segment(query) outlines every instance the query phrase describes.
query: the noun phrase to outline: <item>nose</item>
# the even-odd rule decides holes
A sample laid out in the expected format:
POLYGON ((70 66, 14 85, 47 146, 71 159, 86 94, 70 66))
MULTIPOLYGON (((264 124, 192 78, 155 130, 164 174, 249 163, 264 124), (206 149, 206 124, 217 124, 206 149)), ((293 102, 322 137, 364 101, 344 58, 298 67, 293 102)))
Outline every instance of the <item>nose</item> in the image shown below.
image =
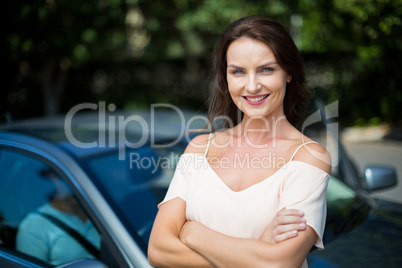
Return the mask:
POLYGON ((251 93, 254 94, 261 90, 261 85, 258 80, 256 76, 252 74, 251 73, 248 77, 246 86, 246 90, 251 93))

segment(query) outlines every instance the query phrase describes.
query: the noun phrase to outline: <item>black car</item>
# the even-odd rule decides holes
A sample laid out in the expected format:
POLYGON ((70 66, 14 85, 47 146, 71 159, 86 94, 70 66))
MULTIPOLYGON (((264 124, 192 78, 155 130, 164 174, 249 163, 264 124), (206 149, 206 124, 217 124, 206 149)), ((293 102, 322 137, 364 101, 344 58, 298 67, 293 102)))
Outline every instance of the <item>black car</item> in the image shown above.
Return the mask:
MULTIPOLYGON (((0 132, 0 267, 105 267, 150 267, 147 260, 147 246, 150 232, 157 210, 157 205, 164 197, 179 158, 190 139, 183 131, 183 123, 191 121, 192 112, 179 117, 176 111, 163 111, 155 115, 145 112, 121 115, 95 115, 86 114, 67 119, 65 117, 35 120, 3 126, 0 132), (61 263, 41 259, 21 249, 21 227, 28 216, 37 213, 46 202, 51 202, 57 194, 58 189, 54 179, 46 179, 50 171, 66 184, 64 192, 70 194, 78 205, 84 218, 92 224, 97 234, 98 243, 90 243, 95 249, 79 238, 67 245, 64 251, 79 250, 86 251, 86 255, 67 260, 61 263), (123 128, 116 127, 117 122, 124 122, 123 128)), ((371 198, 368 192, 396 185, 396 175, 394 169, 386 167, 368 167, 363 177, 359 176, 351 161, 328 126, 333 122, 323 121, 326 132, 323 142, 330 150, 333 160, 333 169, 327 193, 328 213, 326 229, 324 237, 325 251, 312 250, 308 257, 309 267, 395 267, 402 262, 402 205, 371 198)), ((323 138, 323 132, 313 129, 305 132, 317 139, 323 138)), ((70 234, 64 227, 56 224, 61 231, 70 234)))
POLYGON ((321 101, 316 100, 317 113, 319 124, 305 131, 307 135, 326 144, 331 154, 333 164, 327 192, 327 218, 324 236, 325 250, 312 250, 307 258, 309 267, 401 267, 402 259, 400 252, 402 252, 402 205, 372 197, 369 193, 393 187, 397 184, 397 177, 395 169, 389 166, 371 165, 366 167, 364 174, 359 174, 355 165, 344 149, 338 138, 337 123, 331 119, 331 105, 324 106, 321 101))

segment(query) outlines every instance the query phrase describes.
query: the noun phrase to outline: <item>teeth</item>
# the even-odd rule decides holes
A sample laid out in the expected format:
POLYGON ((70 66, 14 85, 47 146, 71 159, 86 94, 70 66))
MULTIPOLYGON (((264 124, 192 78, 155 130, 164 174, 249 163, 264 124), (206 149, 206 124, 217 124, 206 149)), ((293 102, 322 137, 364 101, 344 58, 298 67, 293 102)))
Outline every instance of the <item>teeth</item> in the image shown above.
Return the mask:
POLYGON ((267 96, 261 96, 263 97, 253 98, 247 98, 249 101, 256 102, 260 101, 266 97, 267 96))

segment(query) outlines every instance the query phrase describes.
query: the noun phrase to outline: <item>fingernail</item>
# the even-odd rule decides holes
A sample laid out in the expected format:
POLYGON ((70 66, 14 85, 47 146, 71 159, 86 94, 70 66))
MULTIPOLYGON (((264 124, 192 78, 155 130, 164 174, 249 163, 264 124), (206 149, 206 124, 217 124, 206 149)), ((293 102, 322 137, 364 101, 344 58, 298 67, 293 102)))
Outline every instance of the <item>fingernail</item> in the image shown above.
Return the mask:
POLYGON ((300 221, 305 223, 306 221, 306 219, 305 218, 301 218, 300 221))
POLYGON ((301 223, 300 222, 299 227, 304 229, 306 226, 306 224, 305 223, 301 223))
POLYGON ((297 213, 300 215, 304 215, 304 212, 299 210, 298 211, 297 213))
POLYGON ((291 235, 294 236, 299 232, 296 230, 295 230, 291 232, 291 235))

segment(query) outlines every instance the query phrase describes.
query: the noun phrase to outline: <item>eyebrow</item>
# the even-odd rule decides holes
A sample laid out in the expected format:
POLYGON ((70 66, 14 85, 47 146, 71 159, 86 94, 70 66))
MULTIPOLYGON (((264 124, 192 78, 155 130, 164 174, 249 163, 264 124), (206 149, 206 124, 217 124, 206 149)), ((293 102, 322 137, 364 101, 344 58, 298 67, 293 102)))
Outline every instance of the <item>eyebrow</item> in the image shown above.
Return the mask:
MULTIPOLYGON (((273 65, 279 64, 276 62, 269 62, 264 64, 263 64, 257 67, 257 69, 268 66, 273 65)), ((241 67, 231 64, 227 66, 227 68, 232 67, 230 68, 242 69, 246 69, 242 67, 241 67)))

